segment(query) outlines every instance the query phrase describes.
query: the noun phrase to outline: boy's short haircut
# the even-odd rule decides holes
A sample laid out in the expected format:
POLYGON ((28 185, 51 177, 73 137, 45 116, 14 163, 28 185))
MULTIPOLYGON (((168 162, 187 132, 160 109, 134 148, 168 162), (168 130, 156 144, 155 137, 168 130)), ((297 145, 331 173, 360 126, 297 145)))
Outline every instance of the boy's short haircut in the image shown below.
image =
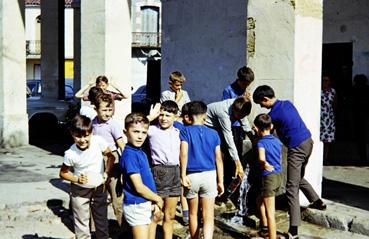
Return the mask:
POLYGON ((169 77, 169 82, 173 83, 175 82, 179 82, 183 84, 185 81, 186 80, 183 74, 182 73, 178 71, 175 71, 171 73, 169 77))
POLYGON ((108 84, 108 78, 106 76, 102 75, 101 75, 97 77, 95 82, 96 84, 96 85, 100 83, 101 82, 106 82, 104 83, 108 84))
POLYGON ((161 110, 177 115, 177 114, 179 110, 178 106, 176 102, 171 100, 167 100, 161 103, 160 111, 161 110))
POLYGON ((232 105, 232 111, 237 114, 243 117, 240 118, 242 118, 250 114, 252 105, 250 101, 250 100, 243 96, 242 96, 235 99, 232 105))
POLYGON ((192 102, 189 102, 185 103, 182 107, 181 111, 181 115, 182 117, 186 115, 189 115, 189 110, 192 102))
POLYGON ((148 128, 150 123, 148 119, 143 113, 139 112, 134 112, 129 114, 128 114, 125 119, 125 129, 128 130, 133 124, 137 124, 140 123, 148 126, 146 127, 148 128))
POLYGON ((109 107, 111 107, 109 106, 114 107, 114 101, 111 95, 110 94, 100 93, 102 94, 98 94, 95 99, 94 104, 97 110, 100 106, 102 102, 107 103, 108 108, 109 107))
POLYGON ((251 68, 244 66, 242 67, 238 70, 237 75, 238 80, 242 81, 243 82, 245 81, 250 83, 254 81, 254 73, 251 68))
POLYGON ((272 124, 272 120, 270 116, 267 114, 263 113, 256 116, 254 120, 254 125, 262 131, 266 130, 271 129, 272 124))
POLYGON ((70 122, 69 131, 74 135, 78 135, 82 136, 87 135, 92 133, 92 123, 91 119, 86 116, 77 114, 70 122))
POLYGON ((266 97, 271 99, 275 97, 275 95, 274 91, 270 86, 266 85, 261 85, 263 86, 258 86, 255 90, 253 94, 253 99, 256 103, 261 101, 265 97, 266 97))
POLYGON ((189 115, 192 116, 204 114, 206 114, 207 110, 207 106, 204 102, 200 101, 192 101, 189 107, 189 115))
POLYGON ((94 105, 97 97, 98 95, 103 93, 103 90, 102 89, 95 86, 91 87, 88 93, 88 98, 92 105, 94 105))

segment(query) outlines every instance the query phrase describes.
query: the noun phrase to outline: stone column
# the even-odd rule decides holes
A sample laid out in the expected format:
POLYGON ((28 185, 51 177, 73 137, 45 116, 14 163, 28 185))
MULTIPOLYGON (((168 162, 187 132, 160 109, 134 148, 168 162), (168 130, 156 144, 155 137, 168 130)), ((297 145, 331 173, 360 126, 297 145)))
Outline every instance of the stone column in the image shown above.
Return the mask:
POLYGON ((25 30, 21 12, 25 9, 20 5, 17 0, 0 0, 0 88, 0 147, 14 147, 28 144, 28 118, 26 112, 26 70, 25 47, 25 30))
MULTIPOLYGON (((87 1, 81 1, 81 78, 82 86, 93 80, 99 75, 106 75, 108 79, 123 90, 127 96, 130 94, 131 84, 131 32, 130 11, 128 1, 122 1, 108 0, 104 1, 98 0, 89 0, 87 1)), ((130 112, 131 98, 120 102, 116 101, 114 118, 123 123, 125 116, 130 112)))
POLYGON ((72 5, 73 9, 73 22, 74 36, 73 40, 74 46, 73 45, 74 67, 74 78, 73 83, 74 93, 76 93, 81 87, 81 16, 80 5, 80 1, 73 1, 72 5))
POLYGON ((42 90, 43 97, 53 99, 64 99, 64 27, 64 1, 54 0, 48 0, 46 1, 41 1, 41 46, 41 68, 42 90))
MULTIPOLYGON (((312 137, 315 143, 314 148, 307 167, 305 176, 319 194, 321 194, 322 172, 322 144, 319 140, 320 112, 321 66, 322 32, 322 0, 281 1, 255 0, 250 0, 248 8, 248 20, 249 24, 248 33, 248 64, 254 71, 256 75, 256 85, 268 84, 273 87, 278 98, 291 100, 298 110, 301 116, 312 133, 312 137)), ((302 204, 306 204, 307 200, 302 198, 302 204)), ((262 111, 260 107, 256 107, 258 112, 262 111)))

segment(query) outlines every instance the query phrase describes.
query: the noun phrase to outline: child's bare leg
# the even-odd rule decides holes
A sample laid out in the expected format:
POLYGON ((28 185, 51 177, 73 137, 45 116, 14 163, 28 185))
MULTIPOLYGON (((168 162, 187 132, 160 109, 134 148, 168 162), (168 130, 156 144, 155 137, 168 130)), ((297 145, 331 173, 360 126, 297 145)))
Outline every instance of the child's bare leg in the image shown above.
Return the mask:
POLYGON ((257 200, 257 205, 259 209, 260 213, 260 218, 262 227, 263 226, 268 226, 268 222, 266 212, 266 210, 263 198, 262 197, 258 197, 257 200))
POLYGON ((148 239, 149 237, 149 225, 141 225, 137 226, 133 226, 132 228, 132 231, 133 239, 148 239))
POLYGON ((152 220, 149 226, 149 239, 155 239, 156 237, 156 232, 157 224, 160 222, 162 213, 161 211, 155 211, 155 208, 153 212, 152 220))
POLYGON ((198 238, 199 229, 198 226, 198 211, 199 201, 197 195, 196 197, 189 199, 188 198, 189 208, 189 226, 191 238, 198 238))
POLYGON ((209 239, 213 238, 214 224, 214 210, 215 198, 201 198, 202 213, 203 221, 203 227, 204 239, 209 239))
POLYGON ((276 231, 275 212, 275 197, 273 196, 269 197, 266 197, 263 199, 266 211, 266 215, 268 224, 269 238, 272 239, 276 239, 276 231))
POLYGON ((172 239, 173 233, 173 221, 175 217, 176 207, 178 199, 178 197, 168 197, 164 199, 164 212, 163 229, 164 239, 172 239))

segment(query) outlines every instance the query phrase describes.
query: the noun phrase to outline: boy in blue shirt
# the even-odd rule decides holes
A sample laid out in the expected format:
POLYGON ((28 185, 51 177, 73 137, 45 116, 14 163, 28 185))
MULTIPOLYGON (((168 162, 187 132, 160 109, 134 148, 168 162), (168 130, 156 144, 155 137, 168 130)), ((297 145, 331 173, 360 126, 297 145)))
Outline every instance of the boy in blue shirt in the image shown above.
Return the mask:
POLYGON ((287 156, 287 177, 286 192, 289 208, 290 219, 289 238, 298 238, 298 227, 301 221, 299 195, 299 188, 307 198, 312 203, 309 207, 321 210, 325 210, 326 206, 312 187, 308 181, 304 179, 305 169, 313 148, 313 142, 310 132, 301 118, 297 110, 291 102, 287 100, 280 100, 275 97, 274 91, 269 85, 264 85, 257 87, 253 94, 253 99, 255 103, 265 108, 270 109, 269 115, 276 130, 279 138, 288 149, 287 156))
POLYGON ((281 168, 281 162, 282 144, 279 139, 270 134, 272 127, 272 121, 270 116, 266 114, 260 114, 255 118, 254 123, 255 130, 258 136, 260 137, 256 145, 258 152, 258 162, 260 165, 261 170, 260 189, 259 188, 260 193, 257 202, 260 213, 262 227, 260 232, 260 236, 267 236, 271 239, 276 239, 275 203, 275 197, 280 189, 282 181, 281 168))
POLYGON ((224 193, 223 176, 223 165, 220 148, 220 139, 216 131, 204 125, 207 111, 207 107, 203 102, 195 101, 190 104, 189 113, 192 124, 186 127, 180 132, 181 144, 181 155, 180 160, 181 176, 181 180, 185 190, 185 195, 189 203, 189 223, 191 238, 197 238, 199 233, 198 220, 198 214, 199 198, 200 198, 202 209, 203 227, 204 239, 210 239, 213 237, 214 223, 214 211, 215 197, 224 193))
POLYGON ((159 214, 163 206, 163 200, 156 192, 155 183, 150 168, 146 154, 142 151, 141 147, 146 139, 149 126, 149 120, 141 113, 130 113, 125 119, 125 127, 124 132, 127 137, 128 142, 125 147, 121 159, 121 166, 124 178, 123 183, 124 198, 123 205, 123 212, 127 222, 132 228, 133 239, 146 239, 154 237, 155 233, 151 225, 150 227, 152 215, 152 207, 154 210, 154 215, 159 214))

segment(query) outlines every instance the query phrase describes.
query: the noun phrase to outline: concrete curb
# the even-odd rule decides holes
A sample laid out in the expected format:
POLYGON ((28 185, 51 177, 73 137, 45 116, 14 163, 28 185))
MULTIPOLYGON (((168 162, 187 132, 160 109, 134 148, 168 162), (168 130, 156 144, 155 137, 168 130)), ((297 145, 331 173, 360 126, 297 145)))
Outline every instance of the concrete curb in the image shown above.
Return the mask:
POLYGON ((302 216, 303 220, 324 227, 328 228, 332 228, 364 235, 369 236, 369 221, 368 212, 364 210, 357 208, 334 202, 328 200, 324 200, 327 205, 327 210, 323 211, 312 209, 307 208, 302 212, 302 216))

